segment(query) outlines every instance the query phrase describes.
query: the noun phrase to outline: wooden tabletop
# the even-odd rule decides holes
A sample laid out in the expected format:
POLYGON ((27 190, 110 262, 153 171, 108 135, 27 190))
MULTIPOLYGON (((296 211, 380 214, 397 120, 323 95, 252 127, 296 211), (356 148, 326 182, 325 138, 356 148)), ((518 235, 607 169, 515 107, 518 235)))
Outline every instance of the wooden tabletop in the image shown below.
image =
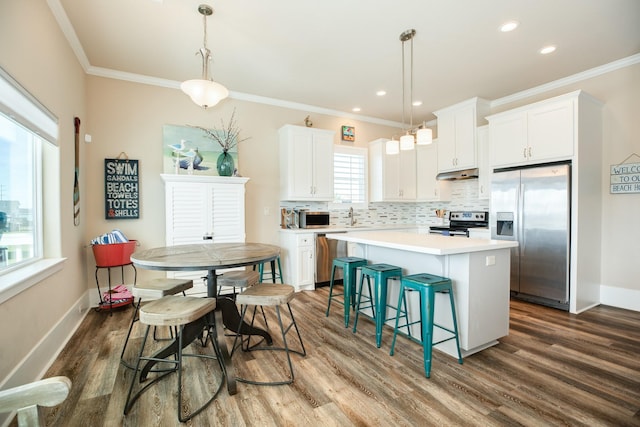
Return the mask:
POLYGON ((147 269, 168 271, 201 270, 212 270, 242 266, 253 265, 274 260, 279 256, 280 250, 279 246, 257 243, 204 243, 161 247, 133 252, 131 259, 135 266, 147 269))

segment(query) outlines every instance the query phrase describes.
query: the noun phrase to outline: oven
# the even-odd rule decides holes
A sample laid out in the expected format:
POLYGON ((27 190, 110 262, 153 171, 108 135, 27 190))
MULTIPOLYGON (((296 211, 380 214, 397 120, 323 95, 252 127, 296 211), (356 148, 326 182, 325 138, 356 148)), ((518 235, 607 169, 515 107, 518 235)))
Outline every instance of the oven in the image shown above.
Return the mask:
POLYGON ((429 234, 439 234, 449 236, 469 237, 469 228, 487 228, 489 224, 489 213, 485 211, 453 211, 449 213, 449 225, 434 225, 429 227, 429 234))

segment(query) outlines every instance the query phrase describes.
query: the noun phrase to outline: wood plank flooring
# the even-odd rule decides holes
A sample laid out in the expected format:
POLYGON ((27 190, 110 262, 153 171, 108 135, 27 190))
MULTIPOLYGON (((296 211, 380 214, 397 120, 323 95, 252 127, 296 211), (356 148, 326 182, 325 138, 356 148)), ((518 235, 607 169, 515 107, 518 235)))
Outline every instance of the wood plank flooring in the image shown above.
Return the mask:
MULTIPOLYGON (((383 426, 640 426, 640 313, 604 306, 600 306, 578 315, 517 301, 511 301, 510 332, 498 345, 464 359, 464 365, 435 350, 430 380, 424 377, 421 347, 399 336, 395 356, 389 356, 392 329, 385 328, 382 349, 375 348, 374 324, 363 317, 356 335, 344 328, 340 306, 335 304, 329 317, 325 317, 328 288, 299 294, 292 304, 307 350, 307 357, 294 356, 295 381, 291 386, 263 387, 239 383, 237 395, 229 396, 225 388, 210 407, 187 424, 194 426, 383 426)), ((47 426, 178 426, 176 403, 176 374, 152 386, 136 403, 129 415, 123 417, 122 412, 131 372, 118 363, 132 309, 112 313, 91 312, 45 376, 66 375, 73 381, 72 393, 62 405, 47 410, 47 426)), ((286 367, 279 352, 240 353, 233 356, 238 375, 283 375, 286 367)), ((188 392, 212 382, 216 375, 214 366, 196 366, 195 362, 189 369, 188 392)), ((142 328, 135 326, 131 349, 139 345, 142 328)), ((187 399, 186 406, 195 405, 202 392, 197 392, 187 399)))

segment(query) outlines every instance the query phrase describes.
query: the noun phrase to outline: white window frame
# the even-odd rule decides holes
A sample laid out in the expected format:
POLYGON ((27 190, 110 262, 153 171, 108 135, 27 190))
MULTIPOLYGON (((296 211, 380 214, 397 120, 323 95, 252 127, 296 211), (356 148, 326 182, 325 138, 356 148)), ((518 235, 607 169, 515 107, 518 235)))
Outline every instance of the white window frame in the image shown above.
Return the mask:
POLYGON ((0 271, 0 304, 62 269, 64 258, 59 258, 60 240, 60 233, 51 226, 45 231, 43 214, 45 201, 54 201, 50 207, 54 211, 50 216, 52 221, 60 217, 55 211, 59 208, 56 197, 44 196, 53 192, 59 195, 60 190, 57 177, 59 176, 58 119, 34 97, 4 70, 0 67, 0 112, 15 123, 31 132, 39 140, 34 142, 36 153, 36 166, 34 188, 36 201, 34 205, 34 226, 36 230, 36 238, 33 258, 0 271), (44 178, 45 170, 49 172, 44 178))
POLYGON ((335 172, 335 154, 345 154, 362 156, 364 163, 364 175, 363 179, 364 191, 364 202, 360 203, 342 203, 334 201, 329 204, 329 208, 333 210, 346 209, 350 208, 359 209, 367 209, 368 205, 368 198, 369 194, 368 187, 368 149, 364 147, 356 147, 341 145, 334 145, 334 174, 335 172))

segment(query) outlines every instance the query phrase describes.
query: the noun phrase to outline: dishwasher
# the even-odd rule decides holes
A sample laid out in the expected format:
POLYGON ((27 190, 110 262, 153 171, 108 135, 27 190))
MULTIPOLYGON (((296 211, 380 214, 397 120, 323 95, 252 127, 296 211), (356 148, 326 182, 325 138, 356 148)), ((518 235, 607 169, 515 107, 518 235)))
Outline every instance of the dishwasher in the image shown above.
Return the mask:
MULTIPOLYGON (((347 242, 327 238, 327 233, 316 233, 315 250, 316 261, 315 280, 315 287, 318 287, 328 285, 331 279, 331 274, 333 259, 339 257, 343 257, 347 256, 347 242)), ((337 269, 336 273, 335 280, 341 279, 342 281, 343 275, 342 269, 337 269)))

